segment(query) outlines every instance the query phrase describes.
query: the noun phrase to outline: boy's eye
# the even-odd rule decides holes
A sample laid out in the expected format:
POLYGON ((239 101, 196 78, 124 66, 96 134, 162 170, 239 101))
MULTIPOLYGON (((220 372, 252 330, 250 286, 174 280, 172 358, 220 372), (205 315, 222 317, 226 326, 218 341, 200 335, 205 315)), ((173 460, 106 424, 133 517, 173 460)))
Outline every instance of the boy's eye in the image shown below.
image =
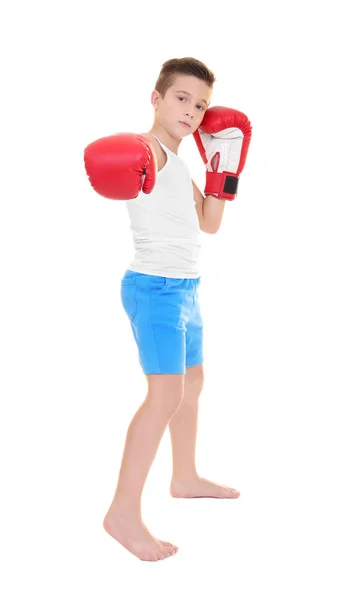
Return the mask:
MULTIPOLYGON (((204 110, 204 107, 200 105, 197 105, 198 109, 200 110, 200 109, 204 110)), ((186 100, 186 98, 184 97, 178 97, 179 100, 186 100)))

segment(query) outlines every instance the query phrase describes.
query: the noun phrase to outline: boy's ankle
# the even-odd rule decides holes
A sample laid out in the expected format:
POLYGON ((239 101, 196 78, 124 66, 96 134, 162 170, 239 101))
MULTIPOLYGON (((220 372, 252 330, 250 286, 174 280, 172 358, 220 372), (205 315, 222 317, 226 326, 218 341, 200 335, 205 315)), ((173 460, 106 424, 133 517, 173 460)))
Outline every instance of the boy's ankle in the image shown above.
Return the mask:
POLYGON ((132 500, 134 498, 122 497, 114 497, 110 507, 107 514, 110 515, 116 515, 120 514, 125 515, 132 515, 135 517, 141 518, 141 506, 140 502, 132 500))
POLYGON ((171 480, 171 484, 173 482, 185 482, 194 481, 198 479, 198 474, 196 470, 192 470, 187 472, 185 469, 184 471, 178 472, 173 472, 171 480))

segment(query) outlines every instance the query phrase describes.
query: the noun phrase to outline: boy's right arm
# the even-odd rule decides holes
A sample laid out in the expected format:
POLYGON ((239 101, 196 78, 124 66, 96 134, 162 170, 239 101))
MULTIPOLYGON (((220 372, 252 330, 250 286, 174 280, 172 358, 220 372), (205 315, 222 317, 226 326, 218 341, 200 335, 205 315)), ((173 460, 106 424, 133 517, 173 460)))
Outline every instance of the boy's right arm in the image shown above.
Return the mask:
POLYGON ((128 200, 136 198, 140 192, 150 193, 156 184, 156 175, 158 168, 156 154, 151 140, 143 135, 131 133, 120 133, 99 139, 88 145, 84 151, 84 162, 87 175, 94 190, 99 194, 109 199, 128 200))

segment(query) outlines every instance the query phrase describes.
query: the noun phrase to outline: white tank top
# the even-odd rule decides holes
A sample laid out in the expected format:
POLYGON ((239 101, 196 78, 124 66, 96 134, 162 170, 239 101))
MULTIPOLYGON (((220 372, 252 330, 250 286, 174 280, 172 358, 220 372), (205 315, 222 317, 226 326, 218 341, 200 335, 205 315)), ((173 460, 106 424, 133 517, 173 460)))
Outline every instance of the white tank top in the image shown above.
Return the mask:
POLYGON ((157 174, 155 187, 150 194, 140 192, 136 199, 126 201, 133 238, 135 254, 127 269, 145 274, 176 278, 195 278, 200 277, 200 269, 199 264, 201 244, 200 239, 200 228, 194 200, 192 178, 184 161, 170 150, 155 136, 167 155, 167 162, 157 174))

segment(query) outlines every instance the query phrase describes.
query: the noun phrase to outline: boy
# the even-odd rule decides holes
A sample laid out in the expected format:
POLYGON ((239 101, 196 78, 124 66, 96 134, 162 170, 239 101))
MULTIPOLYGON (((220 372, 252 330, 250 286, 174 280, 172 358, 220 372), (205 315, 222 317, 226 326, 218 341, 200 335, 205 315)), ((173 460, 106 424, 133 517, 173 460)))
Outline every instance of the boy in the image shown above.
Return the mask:
POLYGON ((252 130, 245 116, 237 111, 220 107, 209 109, 215 77, 205 64, 193 58, 170 59, 163 64, 151 98, 155 113, 153 125, 149 132, 141 134, 121 134, 100 140, 102 151, 95 147, 96 163, 91 160, 92 148, 85 149, 85 164, 92 184, 97 192, 109 198, 126 199, 135 246, 135 255, 121 281, 121 298, 137 344, 139 358, 148 386, 147 396, 129 424, 115 495, 103 523, 105 530, 128 550, 142 560, 155 561, 172 555, 178 550, 176 545, 158 539, 149 532, 141 518, 141 496, 146 479, 165 429, 169 426, 172 445, 173 469, 170 492, 173 497, 197 497, 238 498, 240 493, 232 488, 214 483, 199 476, 195 465, 198 401, 203 385, 203 327, 198 296, 200 281, 199 261, 200 231, 216 233, 221 223, 226 201, 235 197, 237 178, 243 167, 252 130), (203 196, 191 178, 186 166, 177 153, 182 139, 193 133, 207 169, 207 197, 203 196), (102 161, 105 153, 111 160, 112 170, 105 172, 97 161, 102 161), (212 119, 208 131, 199 128, 208 110, 212 119), (234 127, 234 113, 241 125, 234 127))

